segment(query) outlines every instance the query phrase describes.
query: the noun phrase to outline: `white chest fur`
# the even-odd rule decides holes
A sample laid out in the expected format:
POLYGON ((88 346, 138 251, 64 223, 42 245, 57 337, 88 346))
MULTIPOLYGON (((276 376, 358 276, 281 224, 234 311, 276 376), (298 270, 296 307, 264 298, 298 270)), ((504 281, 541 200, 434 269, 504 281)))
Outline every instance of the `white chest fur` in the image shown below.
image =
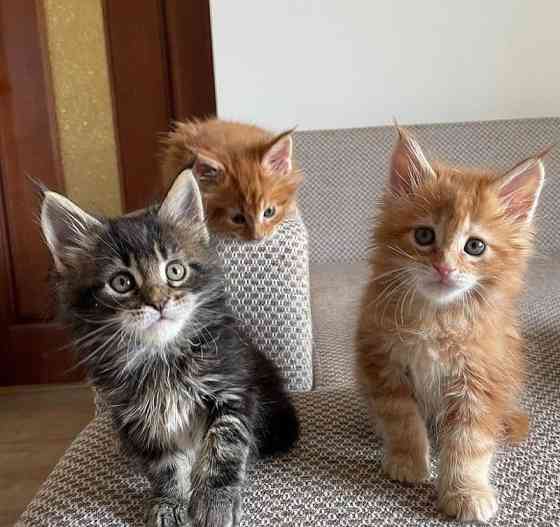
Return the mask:
POLYGON ((391 359, 400 364, 412 387, 419 406, 425 417, 435 417, 441 412, 443 387, 448 374, 448 369, 442 359, 442 352, 440 344, 436 339, 421 334, 407 336, 403 338, 396 338, 391 344, 391 359))

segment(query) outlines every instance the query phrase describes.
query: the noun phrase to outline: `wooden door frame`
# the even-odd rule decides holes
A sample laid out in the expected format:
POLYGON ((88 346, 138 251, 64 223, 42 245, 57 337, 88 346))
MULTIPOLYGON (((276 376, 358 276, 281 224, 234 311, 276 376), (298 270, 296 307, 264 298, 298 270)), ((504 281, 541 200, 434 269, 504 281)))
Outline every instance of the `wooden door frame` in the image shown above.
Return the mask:
MULTIPOLYGON (((0 0, 0 252, 0 355, 0 385, 12 384, 74 381, 83 377, 82 371, 68 371, 73 362, 72 352, 65 347, 69 338, 60 325, 38 316, 30 318, 21 308, 22 293, 16 289, 24 280, 16 277, 18 270, 13 267, 23 258, 27 241, 34 244, 34 259, 30 264, 31 268, 41 269, 42 274, 50 265, 50 256, 40 240, 38 226, 31 227, 29 204, 38 205, 34 191, 26 176, 31 175, 38 178, 50 188, 63 191, 64 185, 46 36, 46 26, 42 2, 31 1, 19 2, 0 0)), ((44 286, 48 291, 46 279, 44 286)))
POLYGON ((117 143, 124 207, 126 211, 138 209, 160 198, 164 189, 158 162, 159 140, 161 134, 168 130, 173 120, 207 117, 216 113, 216 103, 213 66, 210 9, 209 0, 136 0, 132 17, 128 3, 103 0, 103 8, 117 143))

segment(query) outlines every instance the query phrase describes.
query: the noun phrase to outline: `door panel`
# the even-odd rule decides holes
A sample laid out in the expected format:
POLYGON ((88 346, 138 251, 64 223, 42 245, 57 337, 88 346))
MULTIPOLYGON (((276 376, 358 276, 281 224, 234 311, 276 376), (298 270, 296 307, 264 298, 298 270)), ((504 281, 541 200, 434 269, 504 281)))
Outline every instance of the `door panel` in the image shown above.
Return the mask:
POLYGON ((1 97, 2 167, 4 194, 10 198, 5 200, 11 258, 16 264, 12 266, 15 318, 19 321, 40 321, 50 314, 48 308, 48 293, 45 287, 49 258, 36 226, 37 198, 26 176, 38 178, 51 188, 62 189, 62 182, 56 137, 56 128, 51 110, 50 88, 44 58, 44 44, 41 40, 41 15, 35 2, 14 2, 3 0, 1 4, 0 23, 0 33, 3 43, 3 69, 7 72, 8 88, 1 97))
POLYGON ((42 240, 37 223, 38 196, 26 176, 37 177, 52 189, 62 189, 62 174, 58 152, 48 68, 46 64, 40 3, 0 0, 0 69, 3 87, 0 92, 0 199, 0 244, 1 248, 0 269, 0 333, 2 340, 0 351, 0 385, 61 380, 74 380, 82 375, 79 371, 66 376, 72 352, 60 349, 68 340, 65 333, 57 324, 47 322, 52 318, 52 306, 47 282, 50 258, 42 240))

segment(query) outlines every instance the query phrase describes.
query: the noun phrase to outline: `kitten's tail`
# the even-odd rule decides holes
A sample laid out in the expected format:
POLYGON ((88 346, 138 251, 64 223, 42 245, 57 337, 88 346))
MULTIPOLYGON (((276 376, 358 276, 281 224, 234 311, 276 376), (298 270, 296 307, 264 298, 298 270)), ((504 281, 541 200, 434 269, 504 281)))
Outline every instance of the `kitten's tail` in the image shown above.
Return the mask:
POLYGON ((505 422, 505 437, 508 442, 513 445, 517 445, 526 440, 528 436, 529 426, 529 419, 527 413, 519 409, 517 409, 507 416, 505 422))
POLYGON ((299 438, 299 423, 295 409, 289 398, 286 396, 282 400, 276 401, 264 409, 263 424, 258 433, 258 449, 259 457, 266 457, 286 453, 292 448, 299 438))
POLYGON ((258 420, 256 430, 256 440, 259 458, 285 453, 292 448, 299 438, 299 422, 295 408, 286 390, 279 370, 273 363, 262 354, 256 353, 258 377, 258 420))

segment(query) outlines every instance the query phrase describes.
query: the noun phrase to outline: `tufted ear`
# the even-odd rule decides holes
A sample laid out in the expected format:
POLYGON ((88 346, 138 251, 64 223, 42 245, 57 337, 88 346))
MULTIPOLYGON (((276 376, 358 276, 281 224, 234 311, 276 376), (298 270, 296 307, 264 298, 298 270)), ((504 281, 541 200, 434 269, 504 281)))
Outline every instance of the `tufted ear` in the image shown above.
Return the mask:
POLYGON ((204 208, 202 198, 198 184, 190 169, 185 169, 176 178, 171 186, 159 208, 158 215, 163 218, 175 223, 176 222, 194 224, 204 224, 205 220, 204 208))
POLYGON ((419 145, 411 135, 403 128, 396 126, 399 136, 392 157, 390 171, 390 187, 396 194, 406 194, 412 192, 424 179, 428 178, 435 177, 435 172, 428 161, 419 145))
POLYGON ((84 211, 69 199, 57 193, 50 191, 44 191, 41 209, 41 228, 45 239, 54 261, 56 269, 60 272, 64 271, 67 263, 72 254, 78 250, 87 248, 92 231, 102 227, 101 221, 84 211))
POLYGON ((516 220, 528 223, 532 220, 542 188, 544 183, 545 173, 544 165, 542 159, 549 151, 552 147, 549 147, 542 152, 521 162, 502 176, 498 178, 496 182, 498 194, 505 204, 507 214, 516 220))
POLYGON ((293 142, 292 137, 293 129, 284 132, 275 137, 270 144, 269 144, 262 157, 262 165, 268 173, 274 176, 288 174, 292 169, 292 160, 293 142))

